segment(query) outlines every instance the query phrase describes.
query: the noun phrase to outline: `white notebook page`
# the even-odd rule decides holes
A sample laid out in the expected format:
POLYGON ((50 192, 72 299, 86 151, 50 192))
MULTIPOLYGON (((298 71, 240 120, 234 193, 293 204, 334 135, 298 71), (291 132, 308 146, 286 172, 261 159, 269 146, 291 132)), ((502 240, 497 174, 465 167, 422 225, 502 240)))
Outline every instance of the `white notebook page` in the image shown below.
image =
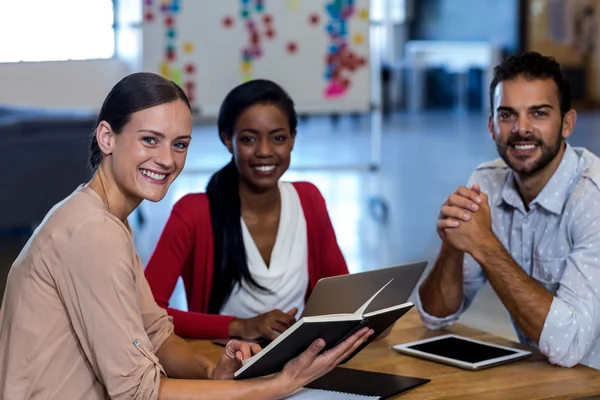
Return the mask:
POLYGON ((330 391, 316 389, 302 388, 286 398, 292 400, 379 400, 379 396, 366 396, 354 394, 330 391))

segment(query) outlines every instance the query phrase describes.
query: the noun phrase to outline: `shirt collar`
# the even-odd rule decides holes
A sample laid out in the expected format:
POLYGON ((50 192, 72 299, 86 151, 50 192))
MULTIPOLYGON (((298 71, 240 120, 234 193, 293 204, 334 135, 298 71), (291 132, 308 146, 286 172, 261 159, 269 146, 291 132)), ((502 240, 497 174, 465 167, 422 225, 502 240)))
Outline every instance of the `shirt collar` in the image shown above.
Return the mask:
MULTIPOLYGON (((570 145, 567 143, 563 157, 557 169, 549 181, 535 199, 530 203, 530 207, 538 204, 547 210, 555 214, 560 214, 566 201, 573 182, 578 173, 579 157, 570 145)), ((515 208, 525 211, 524 206, 517 188, 513 170, 509 170, 502 190, 502 194, 497 200, 496 205, 499 206, 503 201, 515 208)))

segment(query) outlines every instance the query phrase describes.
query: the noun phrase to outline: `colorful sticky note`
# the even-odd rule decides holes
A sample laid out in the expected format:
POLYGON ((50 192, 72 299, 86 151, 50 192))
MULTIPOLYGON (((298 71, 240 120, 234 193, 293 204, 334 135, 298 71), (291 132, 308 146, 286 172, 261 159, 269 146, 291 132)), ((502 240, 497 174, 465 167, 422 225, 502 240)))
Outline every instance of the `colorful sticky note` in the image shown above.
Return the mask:
POLYGON ((360 9, 358 13, 359 18, 363 20, 364 21, 368 21, 369 19, 369 11, 366 9, 360 9))
POLYGON ((170 79, 175 83, 180 86, 184 85, 183 84, 183 75, 181 70, 175 68, 170 71, 170 79))
POLYGON ((354 36, 354 42, 356 45, 360 45, 364 43, 365 39, 363 35, 360 33, 356 33, 354 36))
POLYGON ((176 53, 175 49, 171 46, 168 46, 166 50, 166 58, 171 62, 173 62, 176 58, 176 53))
POLYGON ((288 52, 292 54, 296 53, 298 50, 298 45, 294 42, 289 42, 286 46, 288 52))
POLYGON ((251 69, 251 63, 248 61, 243 61, 241 64, 241 71, 245 73, 248 73, 251 69))
POLYGON ((185 66, 185 70, 187 74, 191 74, 195 73, 196 69, 195 65, 191 63, 189 63, 185 66))
POLYGON ((160 74, 164 77, 168 79, 170 76, 170 68, 168 63, 163 62, 160 66, 160 74))
POLYGON ((299 7, 298 0, 288 0, 287 2, 287 6, 290 11, 298 11, 299 9, 299 7))
POLYGON ((331 99, 343 96, 345 93, 347 89, 347 87, 343 86, 341 82, 336 81, 332 81, 325 89, 323 93, 325 98, 331 99))
POLYGON ((315 13, 312 13, 309 17, 309 24, 313 26, 318 25, 320 21, 320 19, 319 14, 315 13))
POLYGON ((228 28, 232 27, 234 21, 232 17, 228 16, 227 16, 223 18, 222 23, 224 27, 224 28, 228 29, 228 28))
POLYGON ((191 91, 193 91, 195 88, 195 82, 189 80, 185 82, 185 86, 186 90, 191 91))
POLYGON ((194 46, 192 42, 188 41, 183 44, 183 49, 184 53, 189 54, 193 53, 194 51, 194 46))

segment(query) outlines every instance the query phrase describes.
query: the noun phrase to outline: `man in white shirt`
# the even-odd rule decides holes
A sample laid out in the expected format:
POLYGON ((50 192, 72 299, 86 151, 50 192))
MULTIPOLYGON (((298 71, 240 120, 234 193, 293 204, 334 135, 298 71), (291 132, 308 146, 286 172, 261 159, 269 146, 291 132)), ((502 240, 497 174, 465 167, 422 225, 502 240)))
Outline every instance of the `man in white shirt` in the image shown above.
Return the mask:
POLYGON ((490 88, 491 113, 489 119, 489 131, 501 158, 477 166, 466 186, 459 187, 442 206, 437 226, 442 242, 441 250, 430 273, 419 287, 417 305, 425 325, 433 330, 453 324, 469 306, 480 288, 488 281, 509 312, 521 343, 539 347, 552 364, 568 367, 581 363, 600 370, 600 159, 585 149, 572 147, 565 142, 575 127, 577 113, 572 109, 568 83, 555 60, 533 52, 527 52, 507 59, 495 68, 495 76, 490 88))

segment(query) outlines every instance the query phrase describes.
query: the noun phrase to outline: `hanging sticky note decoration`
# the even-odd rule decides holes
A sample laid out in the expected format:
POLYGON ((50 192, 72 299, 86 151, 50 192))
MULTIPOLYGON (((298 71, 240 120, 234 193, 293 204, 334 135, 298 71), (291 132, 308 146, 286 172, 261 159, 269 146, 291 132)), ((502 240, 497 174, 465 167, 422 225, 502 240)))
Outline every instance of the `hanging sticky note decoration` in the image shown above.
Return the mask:
POLYGON ((308 20, 310 25, 315 26, 319 24, 320 22, 320 18, 318 14, 317 13, 313 13, 309 16, 308 20))
POLYGON ((357 45, 361 45, 363 44, 365 40, 363 35, 360 33, 358 33, 354 35, 354 43, 357 45))
POLYGON ((196 68, 194 64, 190 63, 189 63, 185 65, 185 70, 187 74, 194 74, 196 72, 196 68))
MULTIPOLYGON (((329 42, 325 59, 326 64, 325 67, 324 78, 326 82, 326 86, 323 92, 324 97, 331 99, 341 97, 346 94, 352 83, 348 75, 353 73, 366 64, 366 60, 364 58, 357 56, 351 47, 349 21, 355 13, 354 0, 332 0, 327 2, 325 10, 329 18, 325 28, 329 38, 329 42)), ((362 45, 366 40, 364 33, 356 32, 352 37, 354 44, 362 45)), ((360 10, 357 15, 361 18, 364 18, 364 10, 360 10)), ((365 17, 368 19, 368 10, 365 17)))
POLYGON ((241 52, 240 68, 243 80, 246 81, 252 79, 252 66, 254 61, 263 56, 263 49, 262 44, 265 39, 272 39, 277 35, 273 25, 274 21, 273 15, 265 13, 265 4, 263 0, 240 0, 240 14, 247 36, 247 43, 242 47, 241 52))
POLYGON ((170 71, 169 64, 167 63, 161 63, 160 68, 160 75, 161 75, 166 78, 169 78, 170 76, 170 71))
POLYGON ((189 54, 193 53, 194 51, 194 45, 192 42, 188 41, 183 44, 183 49, 184 53, 189 54))
POLYGON ((299 7, 298 0, 287 0, 287 8, 291 11, 298 11, 299 9, 299 7))
POLYGON ((153 22, 155 18, 154 13, 153 13, 149 11, 144 14, 144 20, 147 22, 153 22))
POLYGON ((185 84, 185 89, 187 93, 190 93, 194 92, 196 87, 195 82, 191 81, 186 81, 185 84))
POLYGON ((191 103, 195 102, 195 97, 196 87, 195 82, 191 81, 186 81, 184 90, 190 102, 191 103))
POLYGON ((166 58, 171 62, 175 61, 176 57, 176 53, 174 48, 172 46, 168 46, 166 50, 166 58))
POLYGON ((364 21, 368 21, 369 19, 369 11, 366 9, 361 9, 358 13, 359 18, 364 21))
POLYGON ((176 68, 172 68, 170 72, 170 79, 178 85, 181 86, 183 86, 183 75, 181 70, 176 68))
POLYGON ((232 27, 234 22, 232 17, 228 16, 227 16, 222 19, 222 24, 226 30, 232 27))
POLYGON ((247 61, 245 61, 241 63, 241 71, 245 74, 249 73, 251 69, 251 63, 247 61))
POLYGON ((297 52, 298 50, 298 45, 294 42, 289 42, 286 46, 287 51, 291 54, 293 54, 297 52))
MULTIPOLYGON (((164 41, 165 45, 163 53, 163 59, 159 69, 161 75, 173 81, 185 91, 189 101, 193 108, 197 108, 194 103, 196 99, 195 90, 195 82, 196 66, 191 60, 190 56, 194 53, 195 47, 193 42, 180 38, 181 33, 178 29, 177 22, 178 13, 182 12, 182 0, 144 0, 146 6, 153 4, 159 4, 158 10, 162 19, 162 25, 164 28, 164 41)), ((152 12, 152 9, 146 9, 146 12, 152 12)))
POLYGON ((346 90, 346 86, 345 88, 341 83, 336 81, 332 81, 330 85, 328 85, 324 92, 325 97, 328 98, 332 98, 339 97, 345 94, 346 90))

